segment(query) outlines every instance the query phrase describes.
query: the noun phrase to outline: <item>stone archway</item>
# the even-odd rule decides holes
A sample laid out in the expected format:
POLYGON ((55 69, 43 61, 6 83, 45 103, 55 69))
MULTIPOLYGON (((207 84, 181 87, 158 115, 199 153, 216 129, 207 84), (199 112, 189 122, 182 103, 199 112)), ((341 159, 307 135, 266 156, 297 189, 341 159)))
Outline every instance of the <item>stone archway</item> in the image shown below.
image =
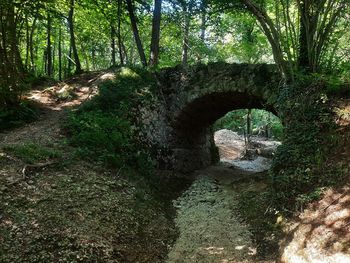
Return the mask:
POLYGON ((228 112, 237 109, 246 109, 251 108, 264 109, 276 113, 274 105, 277 96, 281 78, 277 70, 276 66, 264 64, 239 64, 213 63, 208 65, 200 65, 186 69, 179 67, 165 69, 157 75, 159 90, 155 104, 153 103, 153 109, 144 111, 143 116, 144 122, 148 128, 148 138, 156 150, 157 158, 160 169, 169 169, 184 172, 189 172, 210 165, 214 159, 212 133, 210 128, 213 123, 228 112))

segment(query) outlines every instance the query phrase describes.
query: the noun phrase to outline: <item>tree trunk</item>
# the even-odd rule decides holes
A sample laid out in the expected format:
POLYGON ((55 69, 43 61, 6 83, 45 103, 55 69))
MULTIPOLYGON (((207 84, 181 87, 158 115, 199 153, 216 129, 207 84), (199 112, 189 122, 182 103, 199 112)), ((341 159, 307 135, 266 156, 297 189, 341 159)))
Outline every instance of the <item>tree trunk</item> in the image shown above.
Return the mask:
POLYGON ((0 8, 0 24, 1 28, 0 37, 1 37, 0 44, 0 91, 1 94, 0 99, 0 109, 5 108, 12 108, 17 106, 19 101, 19 96, 21 91, 18 85, 22 78, 22 74, 20 74, 20 70, 25 70, 18 67, 24 64, 18 62, 19 57, 17 42, 17 26, 15 22, 15 11, 13 2, 9 2, 7 6, 0 8))
POLYGON ((287 64, 284 58, 284 54, 281 46, 281 42, 280 35, 273 22, 264 9, 260 8, 254 1, 250 0, 242 0, 246 7, 257 19, 261 26, 262 30, 266 36, 271 46, 274 59, 280 71, 284 76, 287 81, 291 80, 293 78, 290 65, 287 64))
POLYGON ((35 17, 32 25, 30 34, 29 38, 29 42, 30 48, 29 46, 30 58, 30 67, 31 71, 34 71, 35 69, 35 62, 34 47, 33 38, 36 26, 37 17, 35 17))
POLYGON ((248 142, 251 134, 252 134, 251 121, 252 110, 250 109, 248 109, 247 112, 247 117, 246 121, 247 127, 247 134, 248 142))
POLYGON ((76 69, 75 73, 78 74, 82 72, 82 70, 80 60, 78 54, 75 37, 74 32, 74 10, 75 0, 70 0, 70 9, 68 17, 68 21, 70 34, 70 42, 74 58, 76 69))
POLYGON ((301 0, 300 5, 300 12, 301 20, 300 24, 299 45, 298 68, 303 69, 308 72, 310 71, 310 64, 308 52, 308 45, 307 36, 308 32, 306 25, 308 22, 308 18, 306 14, 306 2, 301 0))
POLYGON ((116 65, 116 53, 115 40, 116 30, 114 26, 115 25, 111 25, 110 29, 111 29, 111 58, 111 63, 112 67, 115 67, 116 65))
POLYGON ((11 5, 8 10, 8 17, 7 15, 8 21, 8 37, 10 48, 10 52, 9 54, 11 58, 11 62, 14 66, 20 75, 23 75, 25 71, 21 57, 19 49, 18 41, 17 36, 17 27, 15 19, 15 10, 14 5, 11 5))
POLYGON ((53 71, 52 64, 52 54, 51 37, 51 16, 49 12, 47 15, 47 63, 47 67, 46 71, 48 76, 51 77, 52 77, 52 69, 53 71))
POLYGON ((151 40, 150 61, 150 66, 154 66, 158 65, 159 59, 159 50, 160 32, 161 14, 161 10, 162 0, 155 0, 154 3, 153 19, 152 24, 152 36, 151 40))
POLYGON ((122 48, 121 30, 121 24, 122 6, 122 0, 118 0, 118 28, 117 33, 118 45, 119 57, 121 65, 124 65, 124 58, 122 48))
POLYGON ((58 49, 58 56, 59 76, 59 80, 62 81, 62 30, 60 25, 59 32, 58 49))
POLYGON ((25 66, 27 71, 29 68, 29 60, 30 50, 29 52, 30 48, 30 40, 29 25, 28 16, 27 13, 25 17, 26 29, 26 45, 25 66))
POLYGON ((136 19, 134 12, 134 8, 133 5, 132 0, 126 0, 127 4, 127 8, 128 10, 132 28, 134 36, 134 37, 139 54, 142 64, 145 68, 147 65, 146 57, 145 54, 144 49, 140 38, 138 29, 136 19))
POLYGON ((201 7, 201 31, 200 38, 204 43, 205 37, 207 23, 206 19, 207 21, 207 3, 206 1, 208 0, 202 0, 201 7))
POLYGON ((125 46, 123 42, 121 42, 122 54, 123 52, 122 56, 123 56, 124 63, 128 64, 129 59, 127 51, 125 46))
POLYGON ((184 26, 183 33, 183 38, 182 57, 182 65, 186 66, 188 63, 188 57, 189 41, 189 37, 190 19, 190 14, 192 10, 192 4, 191 2, 187 5, 185 2, 183 5, 184 26))
POLYGON ((91 55, 92 65, 92 69, 95 70, 96 70, 95 57, 95 49, 94 46, 91 50, 91 55))
POLYGON ((68 64, 65 77, 67 77, 71 74, 72 66, 72 59, 71 61, 72 53, 72 47, 70 44, 69 51, 69 52, 67 60, 68 64))

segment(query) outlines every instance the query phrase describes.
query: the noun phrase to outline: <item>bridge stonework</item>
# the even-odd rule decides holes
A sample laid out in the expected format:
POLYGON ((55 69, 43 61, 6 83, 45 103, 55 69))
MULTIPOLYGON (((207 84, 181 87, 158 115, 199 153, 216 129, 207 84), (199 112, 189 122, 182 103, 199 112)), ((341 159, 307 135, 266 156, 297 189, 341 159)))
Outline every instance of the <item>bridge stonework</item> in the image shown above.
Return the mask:
POLYGON ((141 108, 141 118, 146 132, 146 136, 155 153, 159 169, 173 170, 181 172, 190 172, 207 166, 215 161, 215 150, 211 125, 218 119, 224 116, 227 112, 238 109, 245 109, 252 108, 263 109, 277 113, 277 109, 274 106, 278 92, 281 78, 275 65, 261 64, 240 64, 213 63, 206 65, 199 65, 186 69, 179 67, 165 69, 157 73, 158 91, 155 99, 149 106, 141 108))

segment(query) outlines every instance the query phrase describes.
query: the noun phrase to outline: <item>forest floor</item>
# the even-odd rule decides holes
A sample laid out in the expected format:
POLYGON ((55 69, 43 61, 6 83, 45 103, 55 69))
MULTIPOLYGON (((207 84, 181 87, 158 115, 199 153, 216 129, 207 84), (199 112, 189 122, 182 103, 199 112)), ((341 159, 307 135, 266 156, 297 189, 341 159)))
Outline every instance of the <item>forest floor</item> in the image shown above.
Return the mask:
POLYGON ((112 72, 95 72, 82 75, 51 87, 41 87, 30 92, 26 97, 37 102, 42 110, 38 120, 19 128, 0 134, 0 262, 153 262, 164 262, 170 244, 176 236, 176 230, 166 204, 158 200, 150 186, 136 175, 134 171, 114 171, 80 159, 75 156, 75 149, 68 145, 61 128, 70 109, 80 104, 97 92, 97 85, 101 82, 114 77, 112 72))
MULTIPOLYGON (((278 231, 256 238, 267 229, 253 229, 261 226, 261 222, 255 226, 244 216, 245 211, 259 219, 264 219, 264 211, 250 211, 254 205, 256 196, 267 187, 265 170, 270 164, 263 159, 244 160, 236 161, 231 159, 239 157, 243 141, 236 140, 234 146, 222 141, 218 143, 225 164, 211 167, 197 172, 192 182, 181 179, 182 186, 175 189, 154 189, 132 171, 111 170, 75 157, 75 149, 66 143, 66 137, 61 128, 69 110, 82 103, 98 92, 97 85, 103 81, 114 78, 113 72, 95 72, 82 75, 51 87, 40 87, 26 96, 40 105, 41 113, 37 121, 0 134, 0 262, 8 263, 19 262, 153 262, 185 263, 200 262, 275 262, 279 255, 283 253, 283 262, 337 262, 341 263, 350 262, 350 230, 349 187, 345 186, 326 190, 322 199, 311 204, 307 210, 286 225, 286 237, 280 248, 278 231), (264 256, 258 255, 263 246, 264 256), (246 197, 250 197, 250 203, 245 203, 246 197)), ((350 155, 348 143, 344 143, 343 158, 346 163, 350 155)), ((343 141, 350 142, 347 129, 343 134, 347 136, 343 141)), ((272 152, 268 150, 263 153, 268 155, 272 152)), ((350 100, 344 104, 350 105, 350 100)))

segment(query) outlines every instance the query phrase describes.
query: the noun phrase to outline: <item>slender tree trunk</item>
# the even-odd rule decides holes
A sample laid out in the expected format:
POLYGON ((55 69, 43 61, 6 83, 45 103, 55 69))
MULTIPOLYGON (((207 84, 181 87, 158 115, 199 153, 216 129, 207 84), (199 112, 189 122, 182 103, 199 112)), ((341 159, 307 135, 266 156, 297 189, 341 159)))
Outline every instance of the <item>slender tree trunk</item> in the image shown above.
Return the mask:
POLYGON ((246 127, 247 131, 246 132, 246 151, 249 148, 251 140, 252 129, 251 126, 251 116, 252 110, 250 109, 247 110, 246 127))
POLYGON ((118 0, 118 27, 117 31, 118 47, 120 63, 122 65, 124 64, 124 60, 122 48, 121 30, 121 24, 122 6, 122 0, 118 0))
POLYGON ((96 66, 95 59, 96 59, 95 52, 95 48, 93 47, 91 51, 92 66, 93 70, 96 70, 96 66))
POLYGON ((253 110, 249 109, 247 111, 247 117, 246 121, 247 127, 247 136, 249 142, 249 140, 250 136, 252 132, 251 125, 251 119, 252 111, 253 110))
POLYGON ((30 47, 30 40, 29 25, 28 16, 27 14, 25 18, 26 28, 26 51, 25 62, 25 66, 28 71, 29 68, 29 63, 30 47))
POLYGON ((46 71, 48 76, 51 77, 52 77, 53 70, 52 65, 53 65, 52 60, 52 54, 51 37, 51 26, 52 28, 51 21, 51 16, 49 12, 47 15, 47 65, 47 69, 46 71))
POLYGON ((42 62, 43 60, 42 68, 42 72, 45 74, 47 74, 47 49, 45 49, 43 53, 42 62))
POLYGON ((154 0, 154 8, 152 26, 151 51, 150 49, 150 66, 154 66, 158 65, 159 59, 159 50, 160 32, 161 14, 161 10, 162 0, 154 0))
POLYGON ((183 33, 183 38, 182 57, 182 63, 185 67, 188 63, 188 58, 189 42, 189 38, 190 20, 190 14, 192 10, 192 5, 191 0, 188 6, 185 2, 183 5, 184 26, 183 33))
POLYGON ((68 21, 70 34, 70 41, 75 63, 76 69, 75 73, 78 74, 82 72, 82 70, 80 60, 79 58, 77 49, 75 36, 74 31, 74 10, 75 0, 70 0, 70 9, 68 17, 68 21))
POLYGON ((300 16, 303 17, 299 20, 301 20, 300 24, 299 45, 298 68, 303 69, 308 72, 310 71, 310 64, 308 52, 307 30, 306 26, 308 18, 306 16, 306 4, 305 0, 301 1, 300 2, 300 16))
POLYGON ((133 44, 130 48, 130 52, 128 56, 128 64, 129 64, 133 65, 134 63, 134 47, 133 44))
POLYGON ((125 46, 123 42, 121 42, 122 54, 123 52, 122 56, 123 56, 124 63, 128 64, 129 63, 129 59, 127 51, 125 46))
MULTIPOLYGON (((52 76, 55 77, 56 73, 56 69, 55 65, 57 64, 56 60, 58 60, 58 44, 55 40, 52 44, 52 76)), ((58 35, 54 36, 57 37, 57 36, 58 35)))
POLYGON ((112 67, 115 67, 116 65, 116 51, 115 40, 116 30, 114 26, 115 25, 111 25, 111 61, 112 67))
POLYGON ((32 25, 30 34, 29 39, 30 48, 29 46, 30 54, 30 67, 31 71, 35 71, 35 62, 34 47, 33 38, 36 27, 36 25, 37 17, 35 17, 32 25))
POLYGON ((147 66, 147 62, 144 50, 140 37, 137 25, 136 18, 134 13, 134 9, 133 5, 132 0, 126 0, 128 10, 132 28, 134 36, 134 37, 138 51, 142 64, 145 68, 147 66))
POLYGON ((58 48, 58 59, 59 75, 59 80, 62 81, 62 29, 60 25, 59 29, 59 33, 58 48))
POLYGON ((72 59, 71 61, 72 53, 72 47, 70 44, 69 51, 69 52, 67 60, 68 64, 67 68, 66 75, 65 77, 69 76, 71 74, 72 68, 72 59))
POLYGON ((201 31, 200 38, 204 43, 206 30, 207 22, 207 3, 206 1, 208 0, 202 0, 201 7, 201 31))
POLYGON ((260 24, 262 29, 268 40, 271 46, 274 59, 280 71, 284 76, 287 81, 291 80, 293 78, 291 70, 292 70, 292 67, 286 63, 281 45, 281 41, 280 36, 273 22, 264 9, 263 9, 252 0, 242 0, 246 7, 256 18, 260 24))

